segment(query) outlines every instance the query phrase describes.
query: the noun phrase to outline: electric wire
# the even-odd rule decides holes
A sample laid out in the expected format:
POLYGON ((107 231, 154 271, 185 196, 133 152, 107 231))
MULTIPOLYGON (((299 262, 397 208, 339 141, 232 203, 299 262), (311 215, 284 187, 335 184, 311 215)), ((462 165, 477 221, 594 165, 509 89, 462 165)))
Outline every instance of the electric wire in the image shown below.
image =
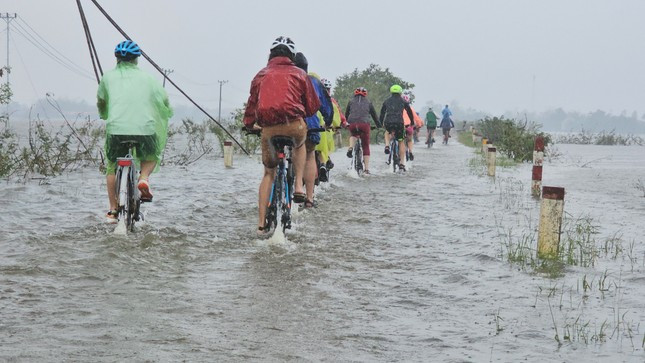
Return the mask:
POLYGON ((18 34, 47 56, 72 72, 84 78, 93 79, 88 73, 83 73, 77 69, 70 65, 66 63, 50 51, 45 48, 38 42, 32 39, 26 35, 22 33, 18 28, 14 28, 14 32, 18 34))
POLYGON ((20 23, 23 23, 27 28, 47 45, 55 52, 67 61, 67 62, 83 72, 87 72, 83 67, 77 64, 66 56, 61 52, 53 46, 44 38, 32 27, 21 17, 17 17, 18 21, 17 25, 21 27, 21 29, 26 30, 20 23))

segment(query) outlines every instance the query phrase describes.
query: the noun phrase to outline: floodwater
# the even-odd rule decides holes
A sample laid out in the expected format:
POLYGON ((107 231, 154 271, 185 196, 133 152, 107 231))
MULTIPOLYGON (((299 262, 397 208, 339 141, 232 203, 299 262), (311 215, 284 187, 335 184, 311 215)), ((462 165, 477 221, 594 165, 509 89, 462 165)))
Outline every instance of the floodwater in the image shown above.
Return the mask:
POLYGON ((601 255, 593 267, 569 266, 556 278, 511 264, 505 257, 503 235, 535 232, 540 204, 529 197, 531 165, 498 169, 496 179, 485 176, 473 150, 451 140, 451 145, 426 149, 417 144, 416 159, 405 176, 390 173, 381 147, 373 147, 372 177, 360 178, 351 175, 343 149, 333 155, 332 181, 318 191, 319 208, 299 212, 287 237, 259 240, 255 237, 257 188, 262 170, 258 160, 236 156, 235 168, 226 170, 221 159, 204 161, 188 167, 166 167, 151 180, 156 202, 143 206, 147 219, 133 235, 119 236, 102 219, 106 209, 104 178, 92 169, 48 180, 48 184, 4 182, 0 187, 0 361, 353 361, 362 362, 385 361, 507 362, 526 361, 644 361, 645 298, 644 196, 635 186, 639 178, 645 182, 645 147, 557 146, 562 156, 544 165, 544 184, 566 187, 565 211, 570 218, 587 215, 599 226, 598 243, 615 235, 622 243, 621 253, 601 255), (554 338, 557 329, 561 346, 554 338))

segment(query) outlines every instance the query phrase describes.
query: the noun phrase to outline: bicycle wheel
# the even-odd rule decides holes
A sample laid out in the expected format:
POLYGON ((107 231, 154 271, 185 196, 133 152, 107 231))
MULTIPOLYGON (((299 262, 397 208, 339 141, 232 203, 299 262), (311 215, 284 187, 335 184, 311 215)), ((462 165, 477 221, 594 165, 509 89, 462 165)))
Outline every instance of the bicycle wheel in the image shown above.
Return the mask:
POLYGON ((118 198, 118 218, 124 222, 126 227, 126 230, 130 230, 131 220, 130 216, 131 200, 131 196, 132 192, 130 182, 130 169, 132 168, 127 166, 120 169, 117 176, 118 184, 118 188, 117 192, 118 198))
POLYGON ((293 167, 290 162, 286 170, 286 175, 284 179, 285 185, 284 189, 285 191, 285 196, 284 201, 282 208, 282 214, 281 221, 283 228, 283 233, 287 229, 291 229, 291 212, 293 191, 294 175, 293 167))
POLYGON ((358 139, 354 148, 354 167, 356 171, 359 176, 362 175, 363 170, 362 155, 362 148, 360 138, 359 141, 358 139))
POLYGON ((129 175, 128 180, 128 193, 129 191, 128 200, 128 219, 127 219, 130 232, 134 232, 134 227, 135 223, 138 219, 139 207, 140 199, 138 190, 136 186, 136 180, 135 171, 134 167, 130 167, 129 175))
POLYGON ((393 172, 396 172, 398 167, 399 167, 400 162, 399 151, 398 140, 397 140, 393 138, 392 141, 392 145, 390 149, 391 149, 393 163, 392 164, 393 168, 393 172))

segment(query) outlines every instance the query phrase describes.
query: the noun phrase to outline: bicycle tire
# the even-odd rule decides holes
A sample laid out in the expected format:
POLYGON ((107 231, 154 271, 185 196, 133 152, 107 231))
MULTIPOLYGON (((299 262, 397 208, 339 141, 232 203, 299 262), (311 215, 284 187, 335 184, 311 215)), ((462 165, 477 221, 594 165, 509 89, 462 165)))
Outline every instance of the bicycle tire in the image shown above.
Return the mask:
POLYGON ((129 179, 130 179, 130 171, 131 167, 126 166, 118 169, 117 175, 118 185, 117 184, 118 207, 118 218, 124 222, 126 227, 126 230, 130 230, 130 226, 131 220, 129 219, 130 215, 130 195, 131 195, 129 179))
POLYGON ((354 149, 354 166, 356 171, 359 176, 362 175, 363 170, 362 155, 362 146, 359 138, 356 143, 354 149))
POLYGON ((293 167, 290 156, 287 158, 288 166, 286 169, 286 174, 284 179, 285 185, 285 195, 283 207, 282 206, 283 211, 281 221, 283 229, 283 232, 291 228, 291 212, 293 192, 294 174, 293 167))
POLYGON ((392 160, 393 172, 396 172, 398 167, 399 167, 400 162, 398 146, 398 140, 397 140, 393 138, 391 142, 391 148, 390 146, 392 156, 392 160))

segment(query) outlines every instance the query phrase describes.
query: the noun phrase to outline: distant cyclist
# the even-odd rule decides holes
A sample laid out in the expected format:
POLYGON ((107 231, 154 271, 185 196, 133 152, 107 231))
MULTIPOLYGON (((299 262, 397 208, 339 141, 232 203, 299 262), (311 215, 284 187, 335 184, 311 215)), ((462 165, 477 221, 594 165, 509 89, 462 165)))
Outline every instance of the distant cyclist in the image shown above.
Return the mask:
POLYGON ((277 163, 276 151, 271 142, 272 136, 286 136, 294 138, 294 144, 292 156, 295 175, 293 201, 297 203, 303 203, 306 199, 303 186, 303 175, 305 167, 306 155, 304 144, 307 136, 307 125, 304 118, 315 114, 320 106, 319 100, 313 85, 304 71, 294 65, 293 60, 296 53, 294 42, 289 37, 280 36, 271 44, 268 65, 258 72, 251 84, 250 95, 248 99, 243 121, 246 128, 250 129, 256 124, 262 127, 261 140, 264 173, 259 189, 258 204, 259 208, 258 233, 264 233, 266 209, 269 202, 272 183, 275 177, 275 170, 277 163))
POLYGON ((454 122, 452 120, 452 113, 448 105, 445 105, 444 109, 442 111, 442 120, 440 124, 440 128, 442 129, 443 135, 443 144, 448 144, 448 140, 451 136, 450 135, 450 130, 455 127, 454 126, 454 122))
MULTIPOLYGON (((315 207, 314 194, 315 182, 318 171, 315 155, 315 146, 319 144, 321 139, 319 132, 309 134, 305 143, 307 152, 306 157, 306 163, 304 177, 305 181, 306 197, 304 204, 305 208, 315 207)), ((310 73, 309 78, 318 97, 319 101, 319 115, 314 114, 306 118, 305 120, 309 129, 318 128, 323 124, 327 127, 331 125, 333 118, 333 108, 330 96, 325 90, 318 77, 310 73)), ((308 61, 302 52, 298 52, 294 59, 295 65, 306 72, 308 71, 308 61)))
POLYGON ((400 166, 400 170, 405 171, 405 135, 403 115, 403 111, 405 110, 410 120, 414 119, 414 115, 409 104, 404 101, 401 96, 403 91, 401 85, 393 85, 390 89, 391 96, 385 100, 381 108, 379 120, 379 124, 383 124, 386 130, 385 139, 385 153, 389 154, 390 133, 394 133, 394 136, 399 143, 400 166))
POLYGON ((381 127, 374 106, 367 97, 368 93, 364 87, 360 87, 354 90, 354 97, 348 103, 345 112, 345 116, 347 120, 349 130, 351 134, 349 142, 349 148, 346 155, 351 159, 357 137, 360 137, 363 151, 364 174, 370 174, 369 170, 370 148, 370 131, 371 127, 369 118, 371 117, 377 127, 381 127))
POLYGON ((117 223, 116 168, 117 158, 126 156, 129 148, 121 142, 132 140, 136 141, 136 158, 142 163, 138 185, 142 200, 153 200, 148 178, 157 167, 166 144, 168 119, 173 115, 167 95, 160 82, 150 74, 138 68, 138 57, 142 54, 138 45, 129 39, 118 44, 114 52, 117 63, 116 68, 105 73, 100 82, 97 94, 97 105, 100 118, 106 121, 106 135, 105 150, 107 158, 107 187, 110 209, 106 216, 109 223, 117 223))
POLYGON ((410 161, 414 161, 414 156, 412 152, 414 143, 414 134, 417 129, 423 126, 423 122, 420 118, 418 114, 410 104, 410 99, 409 95, 405 94, 401 97, 405 102, 409 104, 414 116, 413 119, 410 119, 408 113, 404 110, 402 113, 405 128, 406 132, 406 138, 408 150, 408 156, 410 161))
POLYGON ((426 144, 430 143, 430 142, 434 143, 434 133, 437 126, 437 121, 438 117, 434 112, 431 106, 426 114, 425 121, 425 123, 427 130, 426 144))

